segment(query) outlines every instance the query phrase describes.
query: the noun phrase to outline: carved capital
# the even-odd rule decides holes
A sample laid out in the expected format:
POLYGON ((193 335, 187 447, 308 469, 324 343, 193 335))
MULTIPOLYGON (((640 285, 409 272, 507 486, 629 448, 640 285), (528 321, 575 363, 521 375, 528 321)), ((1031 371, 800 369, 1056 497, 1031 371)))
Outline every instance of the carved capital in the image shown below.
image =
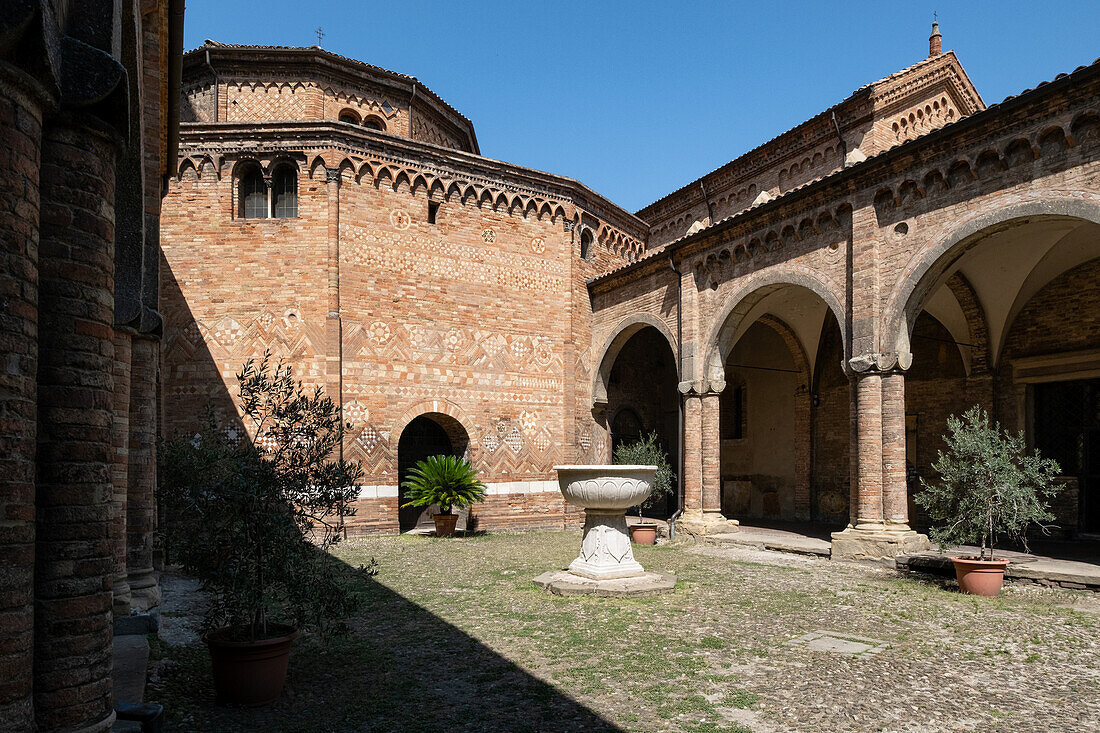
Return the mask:
POLYGON ((882 354, 875 353, 861 355, 850 359, 848 364, 852 371, 858 375, 867 374, 881 374, 906 370, 912 365, 912 354, 908 352, 898 352, 900 353, 882 354))
POLYGON ((341 172, 339 168, 334 168, 326 167, 326 182, 339 184, 341 180, 341 172))

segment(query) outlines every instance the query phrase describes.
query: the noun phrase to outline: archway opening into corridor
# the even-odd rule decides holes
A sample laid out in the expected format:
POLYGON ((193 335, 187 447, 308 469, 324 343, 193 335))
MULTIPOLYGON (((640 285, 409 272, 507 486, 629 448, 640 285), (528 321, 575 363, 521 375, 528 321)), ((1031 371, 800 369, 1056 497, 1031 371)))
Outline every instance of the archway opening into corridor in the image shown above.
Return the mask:
POLYGON ((434 526, 431 517, 438 512, 438 507, 403 507, 407 499, 403 486, 410 470, 419 461, 434 455, 451 455, 461 457, 466 454, 469 443, 468 434, 459 421, 444 413, 425 413, 411 420, 401 433, 398 445, 399 508, 398 513, 399 528, 401 532, 434 526))
POLYGON ((733 305, 719 333, 711 367, 720 357, 725 386, 720 395, 720 458, 722 514, 747 523, 817 522, 842 527, 848 520, 848 384, 841 368, 845 351, 836 308, 810 287, 780 282, 755 290, 733 305), (827 404, 828 438, 838 437, 822 486, 815 481, 815 423, 821 404, 813 386, 827 374, 827 385, 837 382, 837 398, 827 404))
POLYGON ((1009 431, 1023 431, 1030 446, 1059 461, 1065 488, 1053 506, 1060 535, 1100 534, 1100 391, 1096 386, 1100 373, 1100 224, 1080 218, 1043 213, 1012 217, 1009 212, 998 221, 926 253, 911 290, 896 297, 896 321, 886 321, 897 329, 899 347, 912 353, 912 365, 905 375, 906 448, 912 522, 918 529, 927 526, 927 517, 913 511, 912 497, 919 489, 919 478, 936 479, 931 465, 942 448, 947 416, 979 403, 1009 431))
POLYGON ((645 516, 664 519, 670 516, 679 505, 680 400, 675 356, 666 336, 654 326, 643 326, 629 337, 615 356, 607 380, 607 421, 612 459, 616 448, 654 433, 657 437, 657 443, 667 455, 677 478, 671 495, 642 510, 645 516))

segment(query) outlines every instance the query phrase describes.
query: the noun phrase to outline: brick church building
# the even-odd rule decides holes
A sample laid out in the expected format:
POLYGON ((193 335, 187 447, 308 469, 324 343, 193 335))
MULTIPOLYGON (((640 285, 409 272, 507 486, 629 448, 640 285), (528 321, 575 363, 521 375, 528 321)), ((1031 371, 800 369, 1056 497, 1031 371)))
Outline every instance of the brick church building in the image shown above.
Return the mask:
POLYGON ((877 557, 927 545, 908 483, 930 474, 947 416, 978 402, 1061 463, 1067 488, 1056 511, 1066 533, 1100 533, 1100 64, 1087 66, 988 107, 934 26, 926 59, 857 90, 836 105, 637 212, 627 212, 578 181, 482 157, 472 123, 419 80, 315 48, 239 46, 210 42, 184 55, 180 158, 164 204, 162 410, 168 435, 192 432, 210 403, 228 434, 246 435, 233 406, 234 374, 246 359, 269 350, 294 364, 298 377, 338 399, 352 427, 343 451, 367 469, 352 529, 379 533, 409 530, 424 518, 399 509, 399 478, 412 461, 438 451, 467 455, 488 485, 488 499, 474 511, 481 528, 560 527, 576 520, 555 487, 554 464, 608 462, 615 443, 655 430, 679 467, 680 495, 666 507, 688 532, 706 533, 751 520, 806 520, 835 525, 834 554, 877 557))

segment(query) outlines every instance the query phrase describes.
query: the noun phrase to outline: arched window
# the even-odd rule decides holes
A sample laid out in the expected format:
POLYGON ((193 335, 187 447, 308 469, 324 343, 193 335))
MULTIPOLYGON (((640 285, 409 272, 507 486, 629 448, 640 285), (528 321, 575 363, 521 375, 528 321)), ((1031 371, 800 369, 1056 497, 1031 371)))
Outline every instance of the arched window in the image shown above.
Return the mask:
POLYGON ((298 213, 297 186, 297 178, 295 169, 290 165, 284 164, 277 168, 272 178, 273 198, 273 216, 279 218, 290 218, 297 217, 298 213))
POLYGON ((339 121, 355 125, 359 125, 359 115, 352 110, 346 109, 341 111, 338 117, 339 121))
POLYGON ((586 229, 581 233, 580 246, 580 255, 582 259, 589 259, 592 253, 593 236, 590 229, 586 229))
POLYGON ((378 131, 385 131, 385 126, 382 120, 375 116, 369 116, 364 119, 362 124, 365 128, 378 131))
POLYGON ((266 218, 268 214, 267 187, 261 171, 258 166, 250 165, 241 175, 239 181, 239 216, 246 218, 266 218))

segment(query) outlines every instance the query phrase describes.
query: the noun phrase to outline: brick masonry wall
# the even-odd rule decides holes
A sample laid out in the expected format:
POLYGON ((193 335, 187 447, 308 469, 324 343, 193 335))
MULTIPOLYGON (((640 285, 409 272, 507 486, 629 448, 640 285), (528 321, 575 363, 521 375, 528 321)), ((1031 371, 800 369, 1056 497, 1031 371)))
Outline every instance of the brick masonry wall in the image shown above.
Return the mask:
MULTIPOLYGON (((443 413, 460 422, 469 440, 467 455, 489 484, 553 479, 552 465, 575 460, 574 445, 591 445, 572 431, 591 419, 590 388, 574 384, 589 340, 588 322, 573 311, 579 294, 587 301, 585 278, 624 262, 610 240, 594 239, 588 260, 579 259, 579 227, 568 227, 561 211, 539 214, 433 194, 439 206, 435 225, 428 223, 428 197, 422 184, 412 190, 407 177, 356 177, 346 167, 338 183, 328 183, 324 166, 300 171, 298 217, 289 219, 241 219, 234 216, 232 163, 224 163, 220 177, 209 164, 198 174, 190 165, 171 183, 162 221, 163 255, 162 301, 166 322, 163 363, 166 432, 170 437, 196 430, 207 404, 213 404, 222 429, 238 436, 247 432, 234 413, 235 373, 246 359, 269 350, 293 364, 297 377, 338 396, 353 427, 346 437, 345 457, 364 462, 367 488, 397 486, 397 447, 403 428, 419 414, 443 413)), ((493 497, 486 505, 483 521, 511 526, 558 526, 563 518, 557 489, 545 496, 493 497), (530 507, 530 516, 501 507, 530 507)), ((397 528, 394 496, 361 499, 351 526, 385 531, 397 528)))
POLYGON ((0 71, 0 237, 6 242, 0 257, 0 346, 6 367, 0 371, 0 626, 6 630, 0 645, 0 718, 16 730, 32 728, 33 625, 35 514, 35 460, 38 347, 39 174, 42 115, 40 104, 19 82, 0 71))

